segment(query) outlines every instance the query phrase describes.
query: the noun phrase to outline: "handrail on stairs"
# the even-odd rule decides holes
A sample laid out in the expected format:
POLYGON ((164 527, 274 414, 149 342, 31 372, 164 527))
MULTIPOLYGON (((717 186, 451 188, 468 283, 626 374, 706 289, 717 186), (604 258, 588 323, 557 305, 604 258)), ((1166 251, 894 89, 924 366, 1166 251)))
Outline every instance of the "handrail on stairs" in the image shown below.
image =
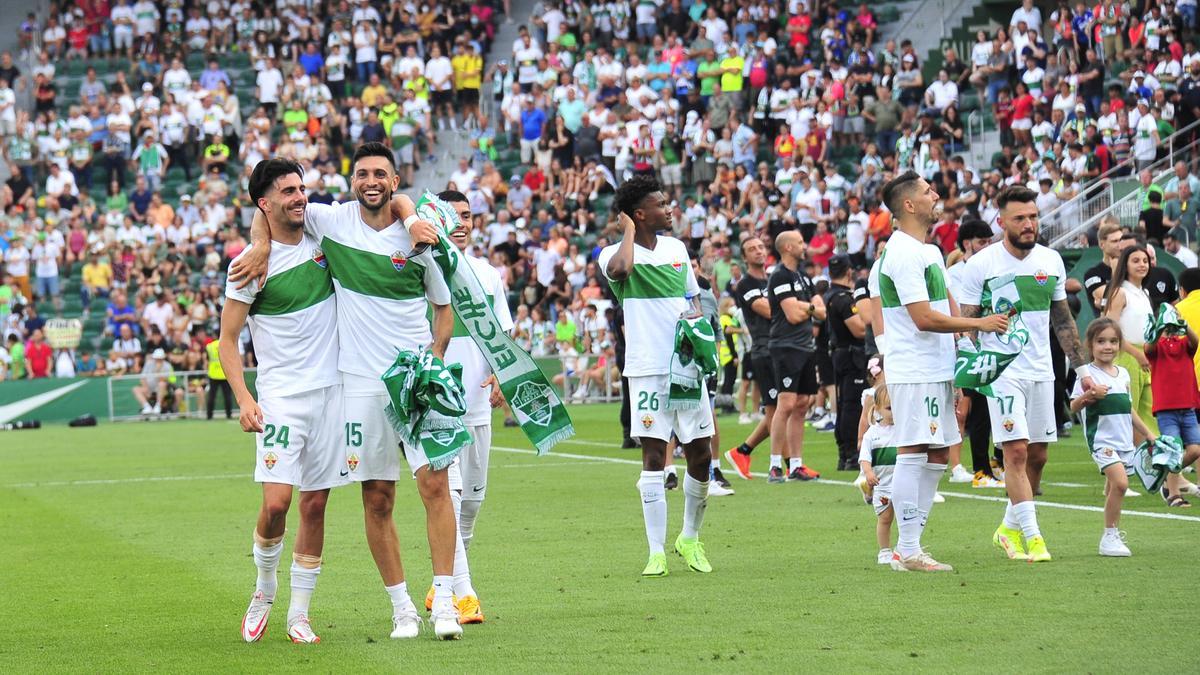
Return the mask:
MULTIPOLYGON (((1083 185, 1081 193, 1061 204, 1039 218, 1043 224, 1043 231, 1054 248, 1070 246, 1075 236, 1086 231, 1104 217, 1128 208, 1128 196, 1114 201, 1114 182, 1133 174, 1136 160, 1131 156, 1124 161, 1113 166, 1096 178, 1083 185)), ((1157 184, 1164 167, 1168 173, 1177 159, 1188 161, 1200 145, 1194 141, 1181 148, 1176 148, 1178 141, 1185 140, 1185 134, 1200 133, 1200 119, 1172 134, 1164 143, 1166 150, 1165 156, 1148 167, 1157 184)))

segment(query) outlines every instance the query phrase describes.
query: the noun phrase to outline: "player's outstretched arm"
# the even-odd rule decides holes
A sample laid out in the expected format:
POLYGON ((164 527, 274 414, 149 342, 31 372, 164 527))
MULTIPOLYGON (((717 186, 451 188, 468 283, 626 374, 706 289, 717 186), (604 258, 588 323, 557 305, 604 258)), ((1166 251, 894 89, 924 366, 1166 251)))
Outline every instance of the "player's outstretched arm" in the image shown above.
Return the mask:
MULTIPOLYGON (((982 313, 981 305, 965 304, 958 305, 960 317, 965 318, 978 318, 982 313)), ((973 340, 977 340, 977 331, 972 330, 966 332, 967 336, 973 340)))
POLYGON ((1068 303, 1065 299, 1052 301, 1050 312, 1050 318, 1051 328, 1054 332, 1064 353, 1068 358, 1071 367, 1078 375, 1085 391, 1090 390, 1096 385, 1085 367, 1087 360, 1081 342, 1076 324, 1068 303))
POLYGON ((237 289, 243 289, 253 281, 257 280, 260 289, 265 286, 267 279, 267 266, 271 245, 270 227, 266 217, 261 210, 256 209, 252 218, 251 231, 251 249, 238 257, 229 267, 228 276, 231 282, 238 282, 237 289))
POLYGON ((922 331, 938 333, 950 333, 974 331, 979 331, 1001 333, 1008 329, 1008 316, 996 314, 980 318, 952 317, 932 309, 929 301, 918 301, 905 306, 915 326, 922 331))
POLYGON ((244 326, 250 308, 249 304, 227 297, 221 316, 220 342, 218 349, 219 359, 239 406, 241 427, 247 432, 263 432, 263 418, 261 410, 245 384, 242 362, 238 349, 240 334, 244 326))

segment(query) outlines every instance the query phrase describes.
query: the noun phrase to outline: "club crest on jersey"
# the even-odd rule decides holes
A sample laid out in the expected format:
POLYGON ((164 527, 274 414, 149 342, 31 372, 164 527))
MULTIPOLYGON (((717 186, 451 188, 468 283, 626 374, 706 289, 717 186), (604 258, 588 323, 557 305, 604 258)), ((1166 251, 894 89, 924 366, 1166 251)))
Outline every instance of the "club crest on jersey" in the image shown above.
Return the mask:
POLYGON ((1045 270, 1039 269, 1034 273, 1034 279, 1039 286, 1043 286, 1047 283, 1049 276, 1045 270))
POLYGON ((888 506, 891 502, 889 497, 884 496, 880 496, 880 505, 884 507, 888 506))
POLYGON ((314 250, 312 259, 317 265, 323 269, 327 269, 327 261, 325 256, 323 252, 320 248, 314 250))
POLYGON ((355 471, 359 465, 360 461, 358 456, 356 454, 352 454, 347 457, 347 466, 350 471, 355 471))
POLYGON ((654 422, 654 417, 647 413, 641 417, 641 422, 644 428, 648 430, 653 426, 654 422))
POLYGON ((683 263, 681 262, 677 261, 672 263, 672 267, 674 271, 678 272, 682 271, 683 267, 683 263))
POLYGON ((403 253, 398 250, 391 254, 390 259, 393 266, 398 272, 402 271, 407 263, 407 259, 403 253))
POLYGON ((1002 424, 1006 432, 1011 432, 1015 425, 1014 420, 1010 418, 1007 418, 1003 420, 1002 424))
POLYGON ((930 434, 935 435, 939 427, 938 422, 931 421, 929 425, 930 434))
POLYGON ((268 452, 263 458, 263 462, 265 466, 268 470, 272 470, 278 461, 278 456, 273 452, 268 452))
POLYGON ((1103 450, 1103 452, 1104 456, 1108 457, 1112 457, 1114 455, 1114 451, 1111 449, 1107 448, 1103 450))

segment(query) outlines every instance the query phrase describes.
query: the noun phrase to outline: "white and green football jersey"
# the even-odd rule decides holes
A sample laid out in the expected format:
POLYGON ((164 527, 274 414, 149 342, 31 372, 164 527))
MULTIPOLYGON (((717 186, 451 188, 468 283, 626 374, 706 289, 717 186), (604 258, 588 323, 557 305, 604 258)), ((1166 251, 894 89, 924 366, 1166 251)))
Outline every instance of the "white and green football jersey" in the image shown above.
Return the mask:
MULTIPOLYGON (((623 281, 610 281, 612 289, 622 307, 625 319, 626 353, 623 375, 627 377, 669 374, 674 347, 674 332, 680 316, 690 309, 689 298, 698 294, 700 290, 692 268, 686 246, 678 239, 660 235, 653 250, 634 244, 634 264, 629 276, 623 281)), ((607 265, 619 248, 619 243, 603 248, 596 263, 607 278, 607 265)))
POLYGON ((1050 308, 1052 301, 1066 300, 1065 283, 1066 274, 1062 258, 1056 251, 1038 244, 1024 259, 1017 259, 999 242, 973 255, 966 264, 956 299, 962 304, 977 305, 1001 314, 1016 309, 1031 339, 1000 377, 1032 381, 1050 381, 1054 380, 1049 339, 1050 327, 1050 308))
POLYGON ((305 210, 305 230, 315 237, 327 260, 337 295, 338 332, 340 346, 339 371, 353 375, 377 379, 392 365, 399 350, 414 350, 430 344, 432 336, 427 314, 427 300, 439 305, 450 304, 449 289, 429 250, 408 259, 414 242, 398 220, 382 231, 375 231, 362 220, 357 201, 331 206, 311 202, 305 210))
POLYGON ((954 379, 955 347, 953 335, 922 331, 917 328, 909 314, 906 305, 926 301, 934 311, 949 315, 950 309, 945 278, 946 271, 940 250, 935 246, 926 244, 897 229, 889 240, 878 266, 878 293, 881 300, 887 348, 887 354, 884 362, 886 379, 889 384, 946 382, 954 379))
POLYGON ((295 246, 272 242, 268 263, 268 283, 261 289, 257 280, 239 290, 236 283, 227 282, 225 296, 250 305, 248 321, 258 365, 256 387, 259 399, 297 394, 340 383, 337 311, 332 281, 324 255, 313 239, 306 236, 295 246))
MULTIPOLYGON (((491 424, 492 410, 489 400, 490 390, 481 387, 482 382, 492 373, 492 369, 456 312, 454 330, 446 352, 446 363, 460 363, 463 367, 462 382, 468 406, 463 422, 470 427, 491 424)), ((513 326, 505 288, 498 272, 487 260, 471 256, 464 253, 463 257, 468 261, 485 291, 492 306, 501 329, 507 334, 513 326)))
MULTIPOLYGON (((1094 384, 1108 386, 1107 396, 1083 408, 1081 414, 1087 445, 1093 453, 1104 450, 1129 451, 1134 449, 1132 422, 1132 404, 1129 392, 1130 376, 1125 368, 1116 365, 1117 374, 1113 376, 1091 363, 1087 366, 1094 384)), ((1071 397, 1076 398, 1083 394, 1082 378, 1077 378, 1071 397)))

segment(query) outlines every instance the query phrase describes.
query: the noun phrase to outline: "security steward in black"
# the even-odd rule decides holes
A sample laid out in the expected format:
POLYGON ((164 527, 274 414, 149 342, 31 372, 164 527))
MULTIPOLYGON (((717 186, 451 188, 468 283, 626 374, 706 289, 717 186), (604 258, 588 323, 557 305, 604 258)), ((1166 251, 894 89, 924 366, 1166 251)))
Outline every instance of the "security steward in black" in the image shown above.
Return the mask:
POLYGON ((834 372, 837 398, 835 436, 838 449, 838 471, 855 471, 859 469, 857 442, 858 425, 862 412, 861 395, 866 386, 867 356, 865 346, 867 324, 859 314, 856 305, 859 296, 866 297, 865 281, 855 285, 849 256, 839 255, 828 262, 830 286, 824 298, 827 309, 827 329, 834 372))

